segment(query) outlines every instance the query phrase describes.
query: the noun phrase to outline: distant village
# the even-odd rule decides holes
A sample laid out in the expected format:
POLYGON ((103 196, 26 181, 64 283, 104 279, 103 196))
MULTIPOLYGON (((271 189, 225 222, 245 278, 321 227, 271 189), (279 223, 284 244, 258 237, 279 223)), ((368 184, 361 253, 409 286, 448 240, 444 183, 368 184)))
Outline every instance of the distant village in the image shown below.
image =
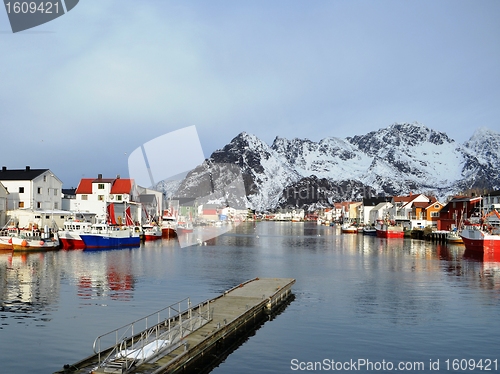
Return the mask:
POLYGON ((445 203, 438 201, 435 197, 411 193, 407 196, 377 197, 365 198, 361 201, 335 203, 332 208, 318 209, 312 212, 301 209, 279 209, 273 213, 260 213, 247 210, 237 210, 227 206, 216 204, 197 205, 193 200, 179 199, 166 202, 161 192, 136 185, 133 179, 122 178, 118 175, 113 178, 105 178, 100 174, 93 178, 83 178, 76 189, 64 189, 62 181, 49 169, 33 169, 28 166, 23 169, 9 169, 3 165, 0 175, 0 225, 14 224, 22 228, 34 223, 41 227, 46 225, 62 227, 64 223, 77 215, 81 219, 91 222, 97 222, 108 218, 110 204, 114 205, 114 220, 117 225, 124 224, 129 213, 132 221, 139 225, 148 221, 161 219, 167 209, 171 215, 187 217, 191 221, 250 220, 298 221, 315 221, 327 224, 348 221, 364 225, 372 224, 378 220, 387 219, 394 221, 410 230, 429 227, 435 230, 455 230, 462 220, 500 209, 500 191, 493 191, 483 196, 455 196, 445 203))

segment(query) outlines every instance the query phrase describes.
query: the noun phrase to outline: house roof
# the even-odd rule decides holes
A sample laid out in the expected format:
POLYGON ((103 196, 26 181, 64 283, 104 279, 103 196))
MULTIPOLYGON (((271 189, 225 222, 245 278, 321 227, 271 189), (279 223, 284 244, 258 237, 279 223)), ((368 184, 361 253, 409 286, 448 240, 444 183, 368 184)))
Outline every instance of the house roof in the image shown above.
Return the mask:
POLYGON ((82 178, 76 190, 76 194, 92 194, 92 183, 94 179, 90 178, 82 178))
POLYGON ((130 179, 115 179, 111 189, 111 194, 130 194, 130 193, 132 189, 132 180, 130 179))
POLYGON ((46 172, 50 169, 32 169, 28 166, 24 169, 7 169, 6 167, 2 167, 0 174, 0 180, 8 181, 17 180, 32 180, 46 172))

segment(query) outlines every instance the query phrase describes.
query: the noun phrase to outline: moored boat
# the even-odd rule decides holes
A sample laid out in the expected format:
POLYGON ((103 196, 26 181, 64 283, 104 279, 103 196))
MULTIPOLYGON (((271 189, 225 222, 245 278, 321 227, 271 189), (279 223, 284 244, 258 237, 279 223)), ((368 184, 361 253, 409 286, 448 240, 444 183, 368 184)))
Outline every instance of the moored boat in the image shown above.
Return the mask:
POLYGON ((85 245, 80 235, 80 234, 90 232, 91 226, 90 222, 75 220, 70 220, 63 223, 63 229, 58 232, 58 236, 61 243, 62 249, 84 249, 85 245))
POLYGON ((402 226, 396 225, 388 221, 378 221, 376 227, 376 233, 377 237, 384 238, 404 238, 404 230, 402 226))
POLYGON ((42 231, 36 229, 28 230, 19 230, 17 235, 12 237, 12 244, 13 250, 31 251, 32 250, 36 251, 39 250, 47 250, 58 249, 60 244, 58 238, 57 234, 52 234, 48 229, 47 226, 43 233, 42 231))
POLYGON ((162 237, 165 238, 171 238, 176 236, 177 222, 177 221, 176 217, 172 215, 169 211, 170 210, 165 210, 165 211, 162 217, 161 225, 162 237))
POLYGON ((491 252, 500 252, 500 232, 498 228, 493 228, 492 226, 476 225, 468 225, 459 233, 467 250, 480 253, 491 252))
POLYGON ((79 234, 84 243, 86 249, 108 248, 131 247, 136 247, 140 246, 140 239, 141 231, 139 227, 127 226, 115 226, 102 223, 98 224, 95 224, 91 226, 90 232, 79 234))
POLYGON ((151 241, 155 240, 162 239, 162 230, 158 225, 154 224, 146 224, 142 226, 143 230, 143 236, 145 241, 151 241))
POLYGON ((363 234, 365 235, 369 235, 376 236, 377 231, 373 226, 369 226, 365 225, 364 227, 363 225, 363 234))
POLYGON ((463 240, 459 234, 460 233, 456 230, 452 230, 447 233, 446 238, 447 242, 453 244, 462 244, 464 243, 463 240))
POLYGON ((344 223, 341 227, 341 232, 344 233, 356 233, 358 232, 358 228, 350 223, 344 223))

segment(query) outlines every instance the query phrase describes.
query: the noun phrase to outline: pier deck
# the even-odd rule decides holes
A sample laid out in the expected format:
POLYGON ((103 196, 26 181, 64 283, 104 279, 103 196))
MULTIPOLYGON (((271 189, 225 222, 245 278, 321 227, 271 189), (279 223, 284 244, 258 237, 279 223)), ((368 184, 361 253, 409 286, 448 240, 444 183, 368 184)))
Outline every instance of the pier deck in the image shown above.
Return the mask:
MULTIPOLYGON (((164 353, 138 365, 130 365, 130 361, 122 366, 112 365, 104 365, 97 367, 103 356, 104 351, 110 352, 110 349, 101 351, 101 355, 91 356, 73 365, 65 365, 64 370, 57 373, 96 373, 107 373, 122 374, 126 373, 149 374, 188 372, 198 365, 198 361, 204 361, 207 355, 217 355, 224 348, 225 342, 233 340, 260 321, 264 315, 284 303, 291 295, 291 286, 296 282, 293 278, 256 278, 239 285, 225 292, 216 298, 203 302, 192 308, 193 311, 200 310, 209 310, 209 317, 201 327, 188 331, 186 337, 182 333, 177 343, 164 353)), ((181 313, 181 321, 188 317, 188 311, 181 313)), ((115 348, 124 346, 123 342, 116 344, 115 348)))

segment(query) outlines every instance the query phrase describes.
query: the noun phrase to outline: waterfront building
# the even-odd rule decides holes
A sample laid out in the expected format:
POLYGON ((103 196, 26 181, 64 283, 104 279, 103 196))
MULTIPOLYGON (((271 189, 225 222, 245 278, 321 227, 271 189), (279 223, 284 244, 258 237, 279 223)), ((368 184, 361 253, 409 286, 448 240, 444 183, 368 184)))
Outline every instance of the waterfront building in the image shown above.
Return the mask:
POLYGON ((141 222, 142 216, 142 207, 139 201, 139 197, 137 188, 133 179, 120 178, 119 174, 116 178, 103 178, 101 173, 97 178, 82 178, 75 192, 75 199, 69 199, 70 206, 70 210, 76 213, 94 213, 98 221, 107 221, 111 219, 110 223, 115 224, 125 224, 127 221, 127 217, 134 222, 141 222))
POLYGON ((60 210, 62 207, 62 181, 58 178, 48 169, 31 169, 29 165, 24 169, 8 169, 4 165, 0 173, 0 182, 8 190, 7 205, 6 210, 26 209, 33 210, 60 210))

